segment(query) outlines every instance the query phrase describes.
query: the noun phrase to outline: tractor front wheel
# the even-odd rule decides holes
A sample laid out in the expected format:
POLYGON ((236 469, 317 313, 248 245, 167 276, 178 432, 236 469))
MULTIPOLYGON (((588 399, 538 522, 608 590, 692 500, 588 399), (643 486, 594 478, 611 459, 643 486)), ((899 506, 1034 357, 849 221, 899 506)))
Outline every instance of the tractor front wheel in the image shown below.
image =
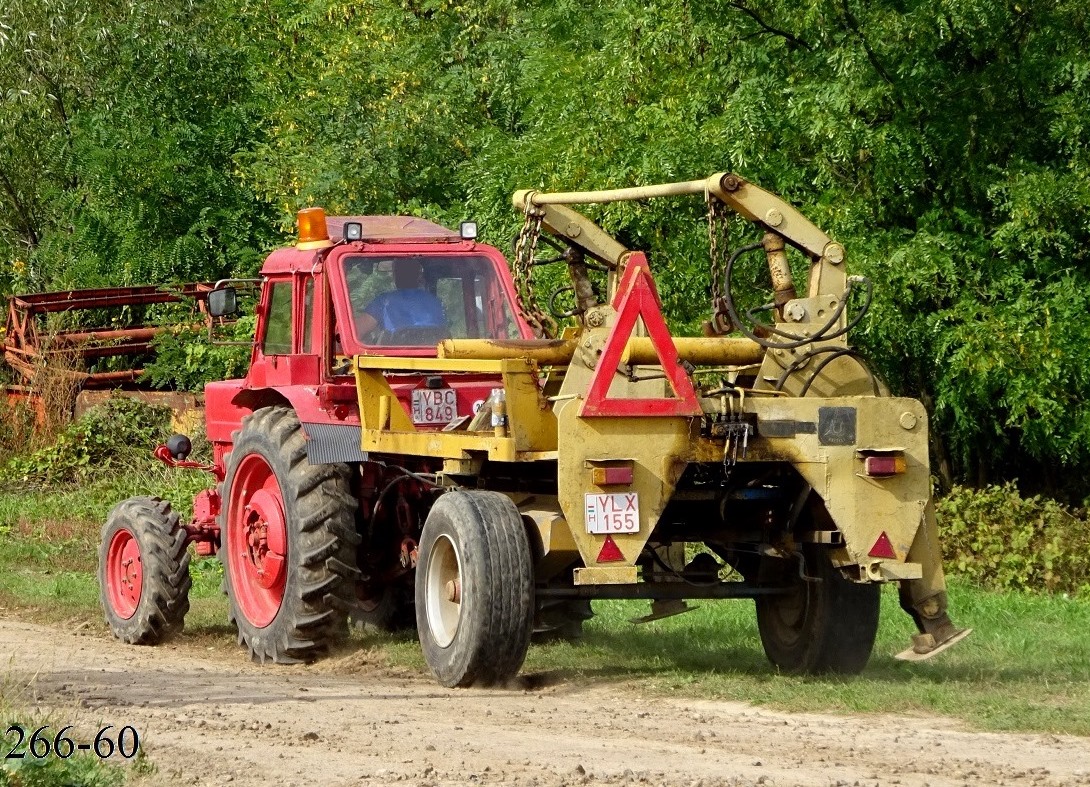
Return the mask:
POLYGON ((344 632, 347 614, 354 600, 355 548, 359 541, 354 524, 355 500, 350 493, 348 466, 341 464, 309 465, 301 422, 290 408, 277 406, 260 409, 244 419, 227 461, 221 518, 222 547, 220 553, 225 569, 225 587, 229 600, 229 618, 237 626, 239 642, 248 648, 254 661, 292 663, 316 659, 344 632))
POLYGON ((416 579, 416 602, 417 628, 425 660, 441 684, 450 687, 501 683, 517 674, 528 650, 534 615, 533 570, 529 543, 519 510, 509 498, 493 491, 450 492, 440 497, 432 508, 423 529, 416 579))
POLYGON ((857 674, 862 671, 870 657, 879 622, 880 587, 876 584, 851 582, 832 564, 826 551, 812 547, 797 561, 776 561, 783 564, 781 578, 788 591, 783 595, 759 596, 756 601, 757 621, 763 647, 769 660, 784 672, 792 674, 857 674))
POLYGON ((168 502, 154 497, 134 497, 123 501, 112 509, 102 530, 98 558, 98 576, 101 602, 107 622, 114 636, 129 644, 154 645, 181 631, 189 608, 188 594, 191 586, 186 532, 168 502))

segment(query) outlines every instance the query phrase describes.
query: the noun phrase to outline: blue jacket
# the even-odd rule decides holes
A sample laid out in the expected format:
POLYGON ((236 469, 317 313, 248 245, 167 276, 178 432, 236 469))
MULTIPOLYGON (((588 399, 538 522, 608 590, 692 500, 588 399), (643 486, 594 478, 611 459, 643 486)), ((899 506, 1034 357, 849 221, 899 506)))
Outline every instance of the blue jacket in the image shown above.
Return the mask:
POLYGON ((380 330, 392 332, 415 327, 445 327, 447 322, 442 304, 436 296, 425 289, 396 289, 379 295, 363 310, 375 319, 380 330))

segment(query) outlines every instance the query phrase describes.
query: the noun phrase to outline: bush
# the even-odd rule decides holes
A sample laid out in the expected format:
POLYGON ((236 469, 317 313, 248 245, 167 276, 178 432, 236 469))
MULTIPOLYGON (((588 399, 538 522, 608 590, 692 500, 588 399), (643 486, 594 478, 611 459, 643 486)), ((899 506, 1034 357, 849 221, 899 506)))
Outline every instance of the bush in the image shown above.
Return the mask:
POLYGON ((245 374, 249 365, 256 320, 251 314, 239 319, 224 330, 224 340, 234 344, 210 343, 205 330, 183 325, 177 325, 159 335, 152 341, 157 357, 145 367, 144 376, 154 387, 199 392, 207 382, 238 378, 245 374))
POLYGON ((1048 498, 1037 496, 1023 498, 1012 482, 999 486, 989 486, 982 489, 955 487, 950 494, 938 502, 937 515, 943 538, 944 561, 948 570, 983 588, 997 590, 1039 590, 1085 596, 1090 595, 1090 527, 1086 510, 1074 510, 1048 498))
POLYGON ((10 458, 0 476, 9 482, 47 486, 84 481, 101 473, 103 469, 120 468, 131 469, 156 463, 151 453, 156 445, 165 441, 170 433, 171 412, 169 408, 150 405, 133 399, 117 396, 89 410, 86 414, 63 429, 54 443, 26 455, 10 458))

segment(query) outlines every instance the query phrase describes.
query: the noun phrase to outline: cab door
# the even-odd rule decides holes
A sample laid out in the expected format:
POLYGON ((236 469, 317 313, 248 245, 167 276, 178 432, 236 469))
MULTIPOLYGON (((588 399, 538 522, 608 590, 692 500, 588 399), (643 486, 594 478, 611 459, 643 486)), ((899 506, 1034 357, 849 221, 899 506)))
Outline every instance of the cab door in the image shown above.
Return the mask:
POLYGON ((316 345, 313 334, 315 290, 314 276, 308 272, 269 277, 263 286, 260 310, 261 333, 256 344, 254 359, 251 368, 251 382, 254 387, 281 387, 297 385, 317 385, 320 381, 320 350, 316 345))

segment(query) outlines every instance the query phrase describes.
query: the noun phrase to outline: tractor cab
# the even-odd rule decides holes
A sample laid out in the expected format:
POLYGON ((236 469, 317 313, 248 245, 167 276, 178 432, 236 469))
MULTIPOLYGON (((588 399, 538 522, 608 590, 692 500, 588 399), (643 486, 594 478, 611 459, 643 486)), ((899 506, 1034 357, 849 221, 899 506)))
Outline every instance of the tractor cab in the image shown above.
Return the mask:
MULTIPOLYGON (((207 389, 209 436, 226 444, 243 414, 272 400, 287 400, 300 416, 316 447, 333 426, 360 426, 355 380, 351 373, 351 359, 362 356, 436 359, 440 342, 450 339, 518 340, 532 338, 532 329, 519 314, 515 290, 506 260, 497 249, 476 242, 475 231, 455 231, 413 216, 326 216, 319 208, 300 211, 297 244, 271 252, 262 267, 255 342, 249 372, 244 379, 210 384, 207 389)), ((500 381, 498 375, 401 371, 385 375, 409 421, 417 428, 434 431, 475 413, 500 381)))

